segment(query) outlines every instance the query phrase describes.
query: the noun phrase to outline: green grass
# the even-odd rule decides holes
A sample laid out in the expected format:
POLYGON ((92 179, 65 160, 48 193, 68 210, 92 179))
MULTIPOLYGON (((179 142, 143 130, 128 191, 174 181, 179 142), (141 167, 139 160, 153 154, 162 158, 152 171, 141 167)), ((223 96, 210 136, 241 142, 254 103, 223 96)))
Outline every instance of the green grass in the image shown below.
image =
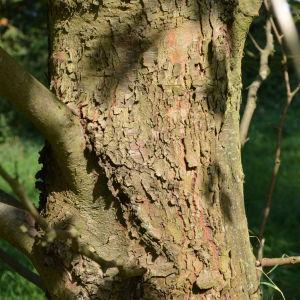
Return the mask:
MULTIPOLYGON (((38 162, 38 153, 41 148, 41 142, 33 140, 21 140, 17 135, 16 137, 10 138, 4 143, 0 145, 0 152, 1 154, 0 159, 1 163, 6 170, 10 175, 17 176, 26 189, 27 192, 30 198, 36 203, 38 202, 38 194, 35 188, 35 176, 36 172, 40 169, 38 162)), ((10 192, 10 189, 6 182, 0 177, 0 187, 6 191, 10 192)))

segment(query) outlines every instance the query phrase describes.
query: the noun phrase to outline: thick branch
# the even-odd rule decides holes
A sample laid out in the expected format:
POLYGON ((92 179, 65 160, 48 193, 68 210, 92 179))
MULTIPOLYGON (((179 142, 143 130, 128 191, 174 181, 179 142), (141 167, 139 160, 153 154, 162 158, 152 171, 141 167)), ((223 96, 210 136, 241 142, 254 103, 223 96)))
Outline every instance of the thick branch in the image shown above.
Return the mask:
POLYGON ((262 258, 262 259, 257 261, 256 264, 259 268, 259 266, 264 267, 269 267, 281 265, 296 264, 300 263, 300 256, 294 256, 290 257, 272 258, 262 258))
POLYGON ((42 282, 39 276, 35 273, 31 271, 14 259, 4 251, 1 248, 0 250, 0 259, 6 264, 10 267, 16 272, 27 280, 39 287, 39 288, 44 289, 42 282))
POLYGON ((79 119, 69 110, 67 106, 60 101, 45 87, 36 79, 27 72, 0 47, 0 96, 14 104, 21 112, 25 113, 35 126, 50 143, 56 156, 57 161, 63 172, 68 184, 76 192, 81 192, 88 188, 90 184, 86 169, 86 160, 84 156, 85 142, 83 131, 79 119))
POLYGON ((0 238, 4 239, 22 252, 27 256, 30 257, 34 241, 34 237, 36 233, 33 220, 29 214, 25 211, 21 209, 11 206, 5 203, 7 199, 3 199, 3 193, 0 197, 0 238), (21 230, 21 228, 25 228, 27 232, 24 232, 25 230, 21 230))
POLYGON ((242 14, 246 16, 253 17, 258 16, 258 13, 262 3, 262 0, 239 0, 238 2, 239 6, 239 10, 242 14))
POLYGON ((287 45, 291 53, 296 71, 299 78, 300 78, 300 66, 299 59, 300 47, 300 43, 298 34, 296 26, 287 0, 271 0, 273 10, 279 24, 281 31, 283 34, 287 45))
POLYGON ((240 133, 241 147, 246 143, 249 129, 253 114, 256 108, 257 97, 257 93, 263 82, 268 76, 270 72, 269 68, 268 63, 269 56, 273 53, 274 48, 273 35, 271 31, 272 26, 271 25, 271 21, 269 18, 266 23, 266 45, 264 49, 258 49, 260 52, 260 62, 259 73, 256 78, 252 83, 249 88, 247 97, 247 101, 243 116, 241 121, 240 128, 240 133))

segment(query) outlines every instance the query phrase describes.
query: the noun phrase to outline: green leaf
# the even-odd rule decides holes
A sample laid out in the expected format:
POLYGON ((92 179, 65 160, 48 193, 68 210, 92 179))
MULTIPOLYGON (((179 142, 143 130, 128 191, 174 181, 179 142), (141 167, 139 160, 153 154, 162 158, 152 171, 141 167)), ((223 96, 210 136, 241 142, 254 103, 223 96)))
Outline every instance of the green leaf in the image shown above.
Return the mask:
POLYGON ((275 284, 268 282, 261 282, 261 285, 264 285, 270 287, 275 290, 279 292, 281 295, 283 299, 284 300, 286 300, 283 293, 282 292, 275 284))

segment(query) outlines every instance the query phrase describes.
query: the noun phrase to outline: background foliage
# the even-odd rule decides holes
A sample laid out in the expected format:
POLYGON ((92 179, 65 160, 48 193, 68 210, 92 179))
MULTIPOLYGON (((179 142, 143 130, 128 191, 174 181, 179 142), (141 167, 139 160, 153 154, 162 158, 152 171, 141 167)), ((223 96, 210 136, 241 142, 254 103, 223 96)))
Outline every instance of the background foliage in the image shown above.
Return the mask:
MULTIPOLYGON (((258 231, 272 169, 273 165, 273 155, 275 147, 276 127, 285 98, 285 94, 280 61, 280 55, 277 51, 271 60, 272 73, 259 92, 259 101, 249 135, 250 139, 245 146, 243 152, 243 161, 245 176, 245 198, 249 227, 253 235, 258 231)), ((265 255, 269 257, 279 257, 284 254, 291 255, 300 255, 300 241, 299 237, 300 223, 300 207, 299 203, 300 181, 300 125, 300 100, 298 95, 290 109, 284 133, 282 163, 275 192, 271 218, 266 230, 266 238, 265 255)), ((46 1, 40 0, 0 0, 0 46, 5 49, 38 78, 47 85, 47 18, 46 1)), ((34 186, 35 174, 40 167, 38 163, 38 153, 43 144, 42 139, 30 124, 4 101, 0 101, 0 160, 10 173, 18 176, 25 186, 31 198, 37 203, 38 196, 34 186)), ((45 299, 43 292, 9 269, 4 263, 0 261, 0 299, 14 300, 45 299)), ((292 300, 300 299, 300 266, 294 266, 278 267, 269 275, 282 291, 287 299, 292 300)), ((243 77, 244 83, 243 98, 246 99, 247 87, 257 74, 260 57, 250 41, 247 41, 243 66, 243 77)), ((264 31, 262 27, 264 23, 263 15, 255 21, 251 29, 253 35, 262 46, 264 42, 264 31)), ((5 242, 0 241, 0 246, 29 267, 33 269, 29 261, 5 242)), ((264 300, 282 299, 281 295, 272 288, 264 288, 264 300)), ((0 188, 10 192, 8 186, 0 179, 0 188)), ((294 2, 298 20, 300 14, 299 3, 294 2)), ((253 247, 257 246, 256 238, 252 238, 253 247)))
MULTIPOLYGON (((248 220, 251 235, 258 233, 269 185, 274 161, 274 156, 277 131, 280 115, 286 100, 286 95, 281 63, 280 47, 276 45, 275 52, 270 61, 271 74, 258 93, 258 103, 249 133, 249 139, 244 148, 242 157, 245 176, 245 201, 248 220)), ((281 165, 277 179, 270 219, 265 231, 266 243, 264 249, 264 257, 280 257, 284 255, 300 255, 300 241, 298 237, 300 229, 300 208, 299 203, 300 181, 300 99, 299 92, 291 105, 283 132, 283 137, 281 165)), ((271 278, 281 290, 287 300, 293 300, 300 299, 300 265, 278 267, 269 274, 271 278)), ((245 103, 247 88, 257 74, 259 63, 259 55, 252 42, 248 38, 245 50, 245 56, 243 62, 243 98, 245 103)), ((263 27, 265 22, 264 11, 255 21, 250 30, 258 43, 263 47, 265 42, 265 37, 263 27)), ((264 299, 282 299, 281 295, 273 289, 264 287, 264 299)), ((297 85, 297 78, 293 71, 292 63, 289 68, 291 72, 291 81, 293 88, 297 85)), ((257 241, 253 236, 252 241, 253 246, 257 248, 257 241)), ((295 16, 297 21, 300 14, 297 8, 295 16)), ((293 9, 300 5, 294 1, 293 9)))
MULTIPOLYGON (((46 1, 14 0, 0 0, 0 46, 2 47, 12 55, 31 72, 42 81, 46 83, 47 61, 47 28, 46 1)), ((35 173, 39 170, 38 157, 38 153, 42 146, 43 142, 40 136, 30 124, 8 104, 0 99, 0 160, 4 167, 12 174, 19 176, 20 181, 24 184, 30 197, 37 203, 38 201, 38 195, 35 189, 35 173)), ((4 263, 0 261, 0 299, 11 300, 39 300, 46 299, 42 291, 9 269, 4 263)), ((33 270, 32 266, 26 258, 5 242, 0 240, 0 247, 16 258, 25 265, 33 270)), ((8 186, 0 178, 0 187, 6 191, 11 192, 8 186)))

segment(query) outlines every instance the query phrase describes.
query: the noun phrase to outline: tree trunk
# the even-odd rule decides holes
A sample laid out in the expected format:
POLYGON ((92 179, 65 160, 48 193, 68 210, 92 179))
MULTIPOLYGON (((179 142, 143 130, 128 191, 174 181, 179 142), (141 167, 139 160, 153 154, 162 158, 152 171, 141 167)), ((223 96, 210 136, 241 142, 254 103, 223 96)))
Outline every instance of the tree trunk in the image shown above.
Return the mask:
POLYGON ((39 175, 42 180, 41 207, 43 216, 60 230, 75 226, 86 249, 100 258, 103 264, 79 254, 73 244, 58 241, 44 248, 41 242, 34 243, 34 262, 44 281, 51 299, 179 299, 259 299, 259 289, 254 260, 250 245, 243 201, 243 174, 241 164, 239 133, 239 113, 241 82, 241 64, 244 42, 250 22, 259 8, 257 1, 238 1, 122 0, 85 1, 73 0, 52 0, 49 9, 51 90, 81 119, 87 142, 86 156, 88 160, 87 172, 94 180, 78 192, 72 192, 49 145, 40 154, 44 167, 39 175))

